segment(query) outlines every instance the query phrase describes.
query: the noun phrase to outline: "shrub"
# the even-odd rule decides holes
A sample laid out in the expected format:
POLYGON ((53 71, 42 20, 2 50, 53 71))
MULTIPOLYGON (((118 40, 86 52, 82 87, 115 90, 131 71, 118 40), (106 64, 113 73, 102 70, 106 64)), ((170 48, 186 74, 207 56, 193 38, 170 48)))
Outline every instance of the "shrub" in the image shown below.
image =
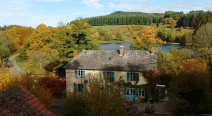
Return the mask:
POLYGON ((116 35, 116 39, 119 41, 123 41, 123 38, 120 32, 117 32, 116 35))
POLYGON ((74 115, 81 116, 85 116, 89 115, 87 113, 87 108, 89 107, 87 103, 87 100, 85 98, 85 94, 77 93, 71 93, 70 92, 69 97, 66 98, 63 102, 63 106, 65 110, 65 115, 70 116, 76 116, 74 115))
POLYGON ((121 116, 125 115, 124 100, 123 95, 122 95, 119 87, 114 83, 110 83, 108 79, 104 81, 98 78, 91 78, 90 77, 89 82, 85 87, 85 91, 80 93, 76 93, 76 92, 70 94, 66 100, 64 101, 64 105, 63 105, 66 110, 66 115, 73 115, 82 116, 86 115, 91 116, 110 116, 112 115, 117 116, 121 116))
POLYGON ((43 86, 49 89, 51 89, 49 90, 53 93, 60 93, 64 90, 66 85, 64 84, 66 84, 64 80, 61 80, 55 77, 43 77, 45 78, 41 78, 37 79, 37 85, 43 86))

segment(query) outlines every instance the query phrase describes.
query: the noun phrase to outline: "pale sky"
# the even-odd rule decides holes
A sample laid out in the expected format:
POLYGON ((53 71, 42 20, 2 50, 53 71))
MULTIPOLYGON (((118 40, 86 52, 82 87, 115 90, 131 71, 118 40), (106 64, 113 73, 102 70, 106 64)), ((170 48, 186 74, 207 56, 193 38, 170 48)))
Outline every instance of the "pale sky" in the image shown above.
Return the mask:
POLYGON ((65 23, 69 22, 79 17, 83 17, 84 18, 109 14, 115 11, 134 11, 150 13, 163 13, 166 11, 182 11, 186 13, 192 10, 199 10, 208 11, 208 10, 212 11, 212 0, 0 0, 0 26, 7 25, 15 25, 30 26, 34 28, 38 26, 39 24, 43 23, 49 26, 53 26, 53 27, 57 26, 57 23, 61 21, 65 23))

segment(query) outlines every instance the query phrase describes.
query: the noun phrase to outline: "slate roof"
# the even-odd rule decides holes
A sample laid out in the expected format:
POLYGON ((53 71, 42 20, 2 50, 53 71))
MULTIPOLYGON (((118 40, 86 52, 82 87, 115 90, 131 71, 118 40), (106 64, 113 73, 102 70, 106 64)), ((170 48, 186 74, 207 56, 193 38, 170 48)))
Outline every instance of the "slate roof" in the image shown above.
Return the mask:
POLYGON ((84 50, 79 54, 72 60, 66 65, 63 67, 66 69, 70 69, 89 70, 103 70, 120 71, 124 71, 141 72, 147 70, 157 69, 157 63, 156 65, 157 59, 157 54, 152 54, 148 51, 132 50, 124 50, 124 52, 122 56, 119 55, 119 51, 113 50, 84 50))
POLYGON ((18 85, 11 88, 0 93, 0 116, 60 116, 57 114, 52 112, 46 108, 44 104, 43 104, 30 92, 22 86, 18 85))

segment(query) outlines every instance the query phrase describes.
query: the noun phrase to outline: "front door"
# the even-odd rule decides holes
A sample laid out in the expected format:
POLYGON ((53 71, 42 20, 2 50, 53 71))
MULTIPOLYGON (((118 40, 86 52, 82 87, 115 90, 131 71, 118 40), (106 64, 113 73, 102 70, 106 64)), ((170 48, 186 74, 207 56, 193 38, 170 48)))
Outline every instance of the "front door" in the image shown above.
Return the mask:
POLYGON ((136 96, 136 88, 128 87, 126 87, 126 91, 125 98, 131 100, 135 100, 136 96))

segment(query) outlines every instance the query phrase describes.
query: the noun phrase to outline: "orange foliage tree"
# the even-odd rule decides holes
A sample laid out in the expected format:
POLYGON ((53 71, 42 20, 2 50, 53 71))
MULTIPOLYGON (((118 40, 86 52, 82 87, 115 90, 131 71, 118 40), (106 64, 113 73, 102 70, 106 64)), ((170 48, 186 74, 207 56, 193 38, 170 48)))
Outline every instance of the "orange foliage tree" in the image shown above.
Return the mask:
POLYGON ((12 46, 12 50, 13 54, 15 52, 20 48, 21 48, 21 47, 28 36, 32 34, 33 30, 34 29, 30 28, 19 26, 15 26, 11 28, 7 33, 8 37, 9 36, 15 41, 13 47, 12 46))
POLYGON ((211 113, 212 109, 211 107, 212 105, 212 98, 211 100, 212 95, 210 90, 209 89, 209 80, 208 75, 207 64, 205 60, 199 59, 190 59, 185 61, 179 66, 178 70, 174 75, 173 79, 170 83, 169 102, 170 107, 176 112, 200 113, 205 112, 211 113))

